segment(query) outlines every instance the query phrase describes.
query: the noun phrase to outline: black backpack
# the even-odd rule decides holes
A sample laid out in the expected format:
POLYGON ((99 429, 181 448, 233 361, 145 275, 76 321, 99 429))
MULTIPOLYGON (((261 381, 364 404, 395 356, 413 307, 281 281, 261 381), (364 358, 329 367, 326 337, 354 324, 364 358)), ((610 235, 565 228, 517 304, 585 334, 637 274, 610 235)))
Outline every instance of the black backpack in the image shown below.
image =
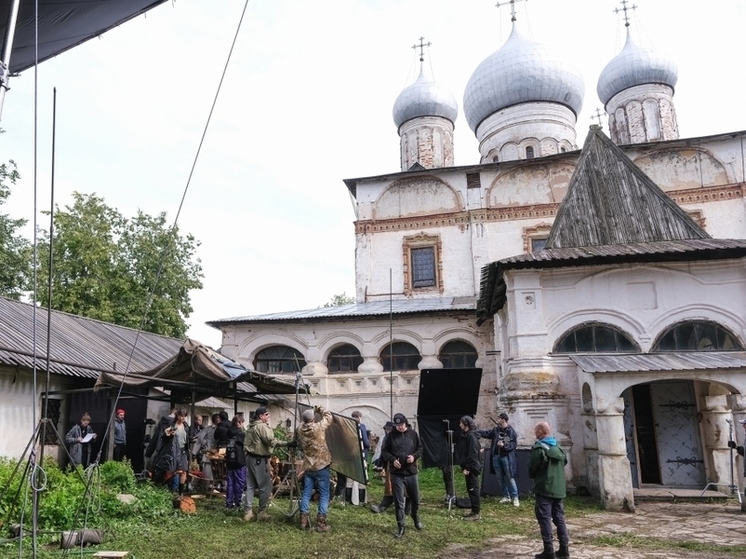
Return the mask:
POLYGON ((227 466, 236 466, 240 465, 238 456, 239 450, 235 436, 228 440, 226 448, 225 457, 225 461, 227 466))

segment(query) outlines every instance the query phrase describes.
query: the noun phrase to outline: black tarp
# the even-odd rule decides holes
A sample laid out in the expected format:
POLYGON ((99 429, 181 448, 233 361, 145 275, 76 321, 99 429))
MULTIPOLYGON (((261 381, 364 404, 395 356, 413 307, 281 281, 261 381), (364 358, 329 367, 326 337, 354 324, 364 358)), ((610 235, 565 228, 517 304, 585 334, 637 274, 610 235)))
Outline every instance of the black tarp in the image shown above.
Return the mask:
POLYGON ((423 447, 422 467, 445 467, 449 465, 450 455, 448 436, 448 430, 452 431, 452 443, 455 444, 461 432, 458 426, 460 418, 465 415, 476 415, 481 382, 482 368, 466 368, 464 369, 425 369, 421 371, 420 376, 417 415, 417 425, 423 447))
MULTIPOLYGON (((165 2, 167 0, 39 0, 39 42, 38 49, 39 63, 93 38, 165 2)), ((35 20, 35 0, 21 0, 10 62, 10 73, 17 73, 34 66, 35 20)), ((0 35, 5 41, 11 0, 0 0, 0 35)))

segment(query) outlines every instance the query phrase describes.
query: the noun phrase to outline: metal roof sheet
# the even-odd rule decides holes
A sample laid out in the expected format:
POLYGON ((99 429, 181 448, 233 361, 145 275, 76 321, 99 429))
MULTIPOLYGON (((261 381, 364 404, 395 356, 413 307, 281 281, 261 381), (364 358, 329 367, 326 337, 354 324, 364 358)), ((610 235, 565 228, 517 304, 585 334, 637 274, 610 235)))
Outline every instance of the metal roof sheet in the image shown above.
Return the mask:
MULTIPOLYGON (((183 340, 158 335, 52 310, 50 352, 50 373, 62 375, 96 379, 102 371, 125 371, 129 362, 129 370, 141 370, 148 369, 172 356, 182 346, 183 340)), ((47 326, 47 309, 37 308, 35 314, 33 305, 0 297, 0 365, 25 367, 32 370, 34 364, 33 352, 34 314, 35 318, 37 369, 46 370, 47 326)))
POLYGON ((646 371, 714 370, 719 369, 746 368, 746 352, 742 351, 716 352, 701 351, 695 352, 661 353, 651 354, 595 354, 569 355, 570 359, 574 362, 586 373, 637 372, 646 371))
POLYGON ((515 263, 547 263, 553 261, 580 260, 584 259, 671 254, 678 254, 737 249, 746 249, 746 239, 692 239, 690 240, 670 240, 622 244, 600 245, 551 249, 545 249, 535 252, 521 254, 501 260, 504 264, 515 263))
POLYGON ((295 311, 281 312, 268 314, 218 319, 206 323, 212 326, 217 327, 222 324, 249 322, 292 321, 331 319, 338 319, 360 317, 372 317, 385 316, 390 313, 398 315, 440 311, 472 311, 476 309, 476 297, 438 297, 428 298, 396 299, 392 301, 385 300, 354 304, 295 311))

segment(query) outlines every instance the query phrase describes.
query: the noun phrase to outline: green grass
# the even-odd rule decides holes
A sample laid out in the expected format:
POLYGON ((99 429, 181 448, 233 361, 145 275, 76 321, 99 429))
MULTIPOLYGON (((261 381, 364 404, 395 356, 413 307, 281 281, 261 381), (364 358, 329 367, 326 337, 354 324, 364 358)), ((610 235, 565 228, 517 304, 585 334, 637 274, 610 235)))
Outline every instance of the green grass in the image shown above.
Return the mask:
MULTIPOLYGON (((506 535, 526 536, 539 546, 538 530, 533 514, 533 500, 524 500, 520 508, 498 504, 495 497, 483 499, 482 522, 462 522, 459 517, 468 511, 461 509, 448 510, 441 502, 445 493, 439 470, 424 470, 420 476, 423 505, 421 509, 424 531, 417 532, 408 518, 406 536, 399 541, 393 537, 396 523, 392 509, 383 514, 372 514, 366 506, 332 506, 329 513, 330 533, 300 532, 297 526, 297 516, 287 519, 288 501, 280 496, 270 509, 272 521, 244 523, 239 512, 226 513, 222 497, 197 500, 197 515, 188 516, 176 511, 142 521, 122 519, 110 520, 105 544, 86 550, 84 557, 100 549, 129 551, 134 559, 240 559, 262 558, 304 559, 311 558, 368 559, 393 558, 419 559, 439 557, 454 557, 454 546, 458 548, 458 557, 464 557, 495 546, 500 537, 506 535)), ((730 547, 665 541, 653 538, 619 535, 601 537, 576 543, 623 548, 700 550, 712 553, 715 546, 723 555, 746 556, 746 546, 730 547)), ((578 517, 601 510, 591 497, 571 497, 566 500, 567 518, 578 517)), ((375 477, 369 484, 368 499, 370 503, 378 503, 383 493, 382 482, 375 477)), ((0 547, 0 557, 19 557, 17 545, 0 547)), ((58 549, 45 549, 38 554, 39 559, 48 559, 64 556, 58 549)), ((465 494, 463 476, 456 476, 458 494, 465 494)), ((26 544, 22 558, 31 558, 31 552, 26 544)), ((66 556, 80 558, 81 552, 75 551, 66 556)), ((313 520, 316 509, 313 503, 313 520)))

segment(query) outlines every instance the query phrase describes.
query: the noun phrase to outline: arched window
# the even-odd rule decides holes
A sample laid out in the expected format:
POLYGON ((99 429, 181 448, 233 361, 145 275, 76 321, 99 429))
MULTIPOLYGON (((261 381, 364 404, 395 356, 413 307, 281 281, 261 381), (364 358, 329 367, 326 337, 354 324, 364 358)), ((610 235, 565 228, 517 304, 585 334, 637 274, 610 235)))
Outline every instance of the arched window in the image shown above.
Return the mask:
POLYGON ((654 345, 653 351, 663 352, 672 351, 728 351, 743 350, 743 346, 737 338, 715 322, 707 321, 688 321, 674 325, 665 331, 654 345))
POLYGON ((380 355, 380 361, 385 371, 393 371, 416 370, 421 359, 419 351, 411 344, 404 342, 395 342, 383 348, 380 355))
POLYGON ((333 349, 329 354, 327 362, 327 368, 330 373, 343 372, 357 372, 358 367, 363 361, 360 351, 354 346, 350 344, 344 344, 333 349))
POLYGON ((277 345, 265 349, 259 352, 254 361, 254 367, 258 372, 273 373, 289 373, 298 372, 306 365, 306 361, 301 353, 294 349, 283 345, 277 345))
POLYGON ((561 147, 560 150, 561 153, 566 153, 567 151, 568 150, 564 147, 561 147))
POLYGON ((626 334, 609 325, 599 324, 584 324, 561 337, 556 349, 557 353, 613 352, 639 352, 639 349, 633 341, 628 338, 626 334))
POLYGON ((527 159, 531 159, 535 157, 534 152, 534 148, 531 146, 527 146, 525 150, 526 158, 527 159))
POLYGON ((444 368, 474 368, 478 357, 476 349, 468 343, 460 340, 455 340, 447 343, 442 347, 439 358, 444 368))

